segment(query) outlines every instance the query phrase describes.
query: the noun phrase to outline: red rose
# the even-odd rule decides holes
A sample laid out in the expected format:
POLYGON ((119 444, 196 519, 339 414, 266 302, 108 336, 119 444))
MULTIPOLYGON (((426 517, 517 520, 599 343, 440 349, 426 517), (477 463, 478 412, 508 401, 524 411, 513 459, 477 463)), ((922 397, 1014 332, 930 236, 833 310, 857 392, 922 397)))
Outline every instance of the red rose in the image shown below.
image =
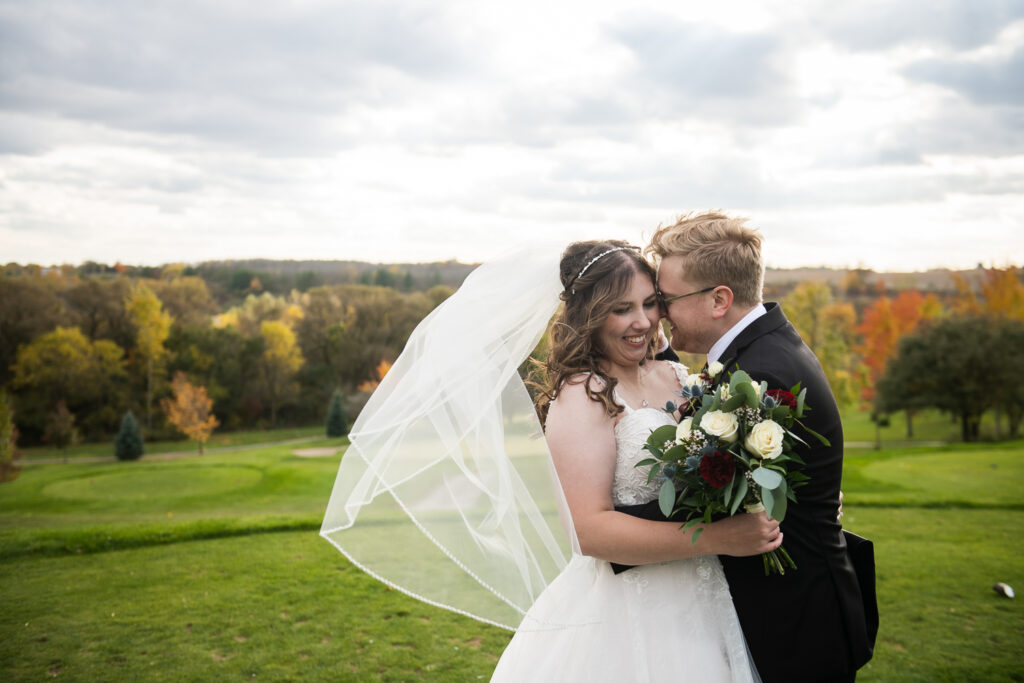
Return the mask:
POLYGON ((714 488, 719 489, 733 479, 735 471, 735 463, 731 453, 720 451, 716 451, 712 454, 706 455, 701 460, 699 469, 702 478, 710 484, 714 488))
POLYGON ((797 403, 796 397, 791 392, 778 389, 773 389, 766 392, 767 396, 773 397, 777 404, 787 406, 792 409, 796 409, 797 403))

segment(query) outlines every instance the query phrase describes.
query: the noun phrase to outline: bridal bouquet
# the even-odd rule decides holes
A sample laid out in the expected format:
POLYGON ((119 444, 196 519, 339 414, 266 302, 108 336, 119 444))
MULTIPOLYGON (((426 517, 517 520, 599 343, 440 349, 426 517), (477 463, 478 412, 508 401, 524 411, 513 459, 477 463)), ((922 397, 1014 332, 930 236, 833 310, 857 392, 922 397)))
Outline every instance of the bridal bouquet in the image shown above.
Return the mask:
MULTIPOLYGON (((637 467, 650 466, 648 481, 664 478, 659 497, 660 510, 667 518, 678 512, 685 514, 685 529, 711 521, 715 514, 736 514, 740 505, 748 512, 766 511, 768 515, 780 521, 784 519, 789 501, 797 501, 793 490, 809 480, 802 472, 790 470, 791 465, 804 463, 795 451, 797 443, 807 445, 792 429, 796 425, 828 446, 828 440, 804 426, 799 420, 809 408, 804 402, 806 391, 798 384, 789 390, 768 389, 766 382, 756 383, 739 368, 725 379, 722 364, 715 362, 703 373, 689 375, 680 393, 683 399, 681 422, 653 430, 644 447, 652 456, 637 463, 637 467)), ((786 568, 797 569, 786 549, 780 547, 762 556, 766 573, 784 574, 786 568)), ((674 414, 678 407, 670 401, 665 410, 674 414)), ((692 539, 695 543, 704 528, 694 530, 692 539)))

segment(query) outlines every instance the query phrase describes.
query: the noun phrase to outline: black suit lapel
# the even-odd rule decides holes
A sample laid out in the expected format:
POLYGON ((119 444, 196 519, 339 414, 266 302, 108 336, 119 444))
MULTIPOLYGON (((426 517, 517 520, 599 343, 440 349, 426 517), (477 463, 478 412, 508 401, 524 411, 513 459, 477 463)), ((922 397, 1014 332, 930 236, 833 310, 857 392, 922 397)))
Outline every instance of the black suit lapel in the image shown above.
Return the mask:
POLYGON ((747 347, 759 338, 776 330, 789 323, 778 303, 771 302, 765 304, 766 313, 755 320, 749 325, 730 343, 721 356, 726 366, 725 371, 735 370, 736 361, 743 351, 747 347))

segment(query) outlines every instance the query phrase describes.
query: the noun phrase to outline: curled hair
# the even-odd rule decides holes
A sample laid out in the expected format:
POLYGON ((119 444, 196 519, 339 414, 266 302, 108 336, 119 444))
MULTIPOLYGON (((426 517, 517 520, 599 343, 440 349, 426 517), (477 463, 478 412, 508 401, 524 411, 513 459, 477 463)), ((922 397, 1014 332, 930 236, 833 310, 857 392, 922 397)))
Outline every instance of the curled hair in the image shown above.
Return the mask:
POLYGON ((744 225, 747 219, 730 217, 719 212, 683 215, 672 225, 658 227, 645 251, 659 262, 665 257, 674 255, 682 257, 686 278, 694 284, 705 286, 727 285, 739 304, 752 306, 761 302, 764 276, 764 265, 761 254, 762 237, 759 231, 744 225))
POLYGON ((549 328, 550 350, 546 361, 536 363, 542 371, 543 380, 529 383, 536 391, 535 405, 542 422, 546 421, 549 406, 566 383, 583 383, 589 398, 602 404, 609 416, 614 417, 624 410, 612 397, 617 380, 604 372, 599 364, 606 354, 597 342, 599 331, 616 305, 628 291, 635 275, 642 275, 654 282, 655 270, 641 255, 639 249, 619 240, 574 242, 564 250, 560 263, 560 281, 565 289, 560 296, 564 304, 549 328))

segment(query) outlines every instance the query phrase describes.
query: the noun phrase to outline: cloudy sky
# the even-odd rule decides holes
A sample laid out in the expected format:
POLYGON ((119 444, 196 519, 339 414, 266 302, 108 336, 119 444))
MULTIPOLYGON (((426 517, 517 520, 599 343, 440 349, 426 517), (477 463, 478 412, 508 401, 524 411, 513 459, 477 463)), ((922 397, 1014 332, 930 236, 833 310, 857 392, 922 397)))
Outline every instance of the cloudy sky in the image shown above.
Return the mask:
POLYGON ((769 265, 863 266, 891 270, 1024 264, 1024 0, 714 2, 646 1, 335 0, 258 3, 227 0, 0 0, 0 262, 77 263, 86 260, 153 264, 247 257, 353 259, 377 261, 481 260, 520 241, 620 237, 637 241, 679 213, 713 207, 748 216, 766 233, 769 265))

